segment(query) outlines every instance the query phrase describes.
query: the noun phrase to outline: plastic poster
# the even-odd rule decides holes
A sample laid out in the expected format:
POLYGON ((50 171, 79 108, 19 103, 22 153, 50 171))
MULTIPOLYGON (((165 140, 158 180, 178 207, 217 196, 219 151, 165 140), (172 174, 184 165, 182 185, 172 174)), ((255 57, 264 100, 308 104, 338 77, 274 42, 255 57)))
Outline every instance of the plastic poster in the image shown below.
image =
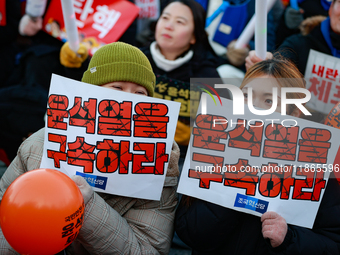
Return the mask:
POLYGON ((4 0, 2 1, 0 1, 0 26, 5 26, 6 24, 6 1, 4 0))
MULTIPOLYGON (((136 5, 126 0, 83 0, 73 0, 76 19, 76 23, 79 33, 79 41, 85 44, 88 48, 91 55, 102 46, 119 40, 119 39, 138 15, 139 9, 136 5)), ((64 23, 61 2, 60 0, 52 0, 45 15, 43 23, 43 30, 49 34, 63 41, 67 41, 67 38, 64 23)))
MULTIPOLYGON (((211 97, 207 96, 206 101, 209 112, 203 115, 200 104, 196 117, 186 158, 179 183, 178 192, 190 196, 211 202, 235 210, 259 216, 268 211, 275 211, 285 218, 288 223, 309 228, 312 227, 331 172, 340 172, 340 164, 333 164, 340 142, 340 130, 332 127, 298 118, 275 113, 266 116, 256 115, 246 109, 244 115, 236 116, 232 113, 233 105, 231 100, 221 98, 223 107, 216 105, 211 97)), ((218 102, 218 98, 214 96, 215 101, 218 102)))
POLYGON ((311 92, 312 96, 311 100, 306 104, 309 108, 325 114, 328 114, 334 106, 334 105, 340 101, 340 63, 339 58, 334 57, 314 50, 310 50, 306 68, 305 72, 306 88, 311 92))
POLYGON ((69 176, 76 175, 83 176, 95 191, 117 195, 146 199, 159 200, 162 190, 171 153, 177 122, 180 103, 132 94, 92 85, 69 79, 53 74, 49 94, 45 132, 45 139, 43 157, 40 167, 59 170, 69 176))

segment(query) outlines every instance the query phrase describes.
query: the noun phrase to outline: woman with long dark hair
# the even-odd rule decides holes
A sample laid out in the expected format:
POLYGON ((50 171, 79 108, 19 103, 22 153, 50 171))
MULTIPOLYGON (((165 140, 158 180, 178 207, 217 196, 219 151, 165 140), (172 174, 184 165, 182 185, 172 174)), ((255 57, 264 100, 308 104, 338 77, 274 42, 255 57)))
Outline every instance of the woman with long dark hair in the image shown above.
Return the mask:
MULTIPOLYGON (((156 24, 155 35, 155 40, 147 47, 141 49, 150 60, 153 70, 156 76, 180 81, 189 84, 191 78, 218 78, 220 77, 216 69, 219 64, 218 59, 210 45, 205 30, 205 25, 206 13, 203 7, 199 3, 194 0, 172 0, 164 8, 161 15, 156 24)), ((176 142, 180 145, 181 151, 181 158, 184 159, 190 136, 190 127, 188 122, 180 118, 177 127, 175 137, 176 142)))

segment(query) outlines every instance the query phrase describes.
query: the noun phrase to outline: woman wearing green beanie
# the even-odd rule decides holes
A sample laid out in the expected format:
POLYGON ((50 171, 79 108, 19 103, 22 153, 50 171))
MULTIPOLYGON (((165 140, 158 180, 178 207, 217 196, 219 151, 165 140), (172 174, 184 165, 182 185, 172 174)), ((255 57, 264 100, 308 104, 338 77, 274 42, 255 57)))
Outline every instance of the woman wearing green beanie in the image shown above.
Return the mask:
MULTIPOLYGON (((88 183, 80 176, 71 177, 78 186, 84 198, 85 208, 83 225, 77 237, 71 245, 67 247, 64 254, 167 254, 170 248, 174 227, 175 208, 177 204, 176 190, 177 186, 179 150, 178 146, 174 141, 160 201, 153 201, 94 192, 88 183)), ((121 42, 117 42, 103 46, 93 56, 86 71, 83 75, 82 81, 91 84, 141 95, 152 96, 155 84, 155 77, 147 57, 136 47, 121 42)), ((44 128, 32 135, 22 143, 15 158, 4 174, 0 181, 0 199, 8 187, 17 177, 26 172, 40 167, 44 142, 44 128)), ((0 254, 17 254, 10 246, 0 230, 0 254)))

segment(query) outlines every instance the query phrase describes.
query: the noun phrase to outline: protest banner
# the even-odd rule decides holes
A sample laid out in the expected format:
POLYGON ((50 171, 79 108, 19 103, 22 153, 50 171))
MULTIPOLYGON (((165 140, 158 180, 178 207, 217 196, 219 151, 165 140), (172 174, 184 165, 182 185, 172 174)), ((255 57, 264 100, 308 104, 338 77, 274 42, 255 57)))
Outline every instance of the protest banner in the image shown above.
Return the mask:
POLYGON ((92 85, 69 79, 53 74, 49 93, 47 111, 47 118, 45 130, 45 141, 41 168, 49 168, 59 170, 69 176, 76 175, 83 176, 95 191, 124 196, 155 200, 159 200, 161 195, 173 142, 180 105, 175 102, 137 95, 92 85))
POLYGON ((186 158, 179 183, 178 192, 239 211, 259 216, 268 211, 274 211, 278 213, 290 224, 312 228, 322 198, 331 172, 340 172, 340 166, 333 164, 340 143, 339 139, 340 131, 332 127, 275 112, 264 116, 254 114, 246 107, 243 115, 238 116, 232 113, 233 101, 215 96, 210 97, 203 93, 206 97, 206 114, 202 114, 202 99, 197 113, 186 158), (221 105, 215 103, 220 101, 221 105))
MULTIPOLYGON (((84 1, 78 0, 73 0, 76 20, 76 24, 79 32, 79 41, 85 44, 88 48, 91 55, 103 45, 117 41, 123 34, 137 16, 139 12, 139 8, 132 3, 126 0, 116 0, 112 1, 108 0, 88 0, 84 1)), ((61 0, 52 0, 47 9, 43 22, 43 30, 54 37, 55 37, 62 41, 66 41, 67 39, 61 4, 61 0)))
POLYGON ((338 101, 340 101, 340 76, 339 78, 340 63, 339 58, 334 57, 323 53, 318 52, 314 50, 310 50, 306 68, 305 72, 306 88, 311 92, 312 96, 311 100, 306 104, 309 108, 327 115, 338 101))

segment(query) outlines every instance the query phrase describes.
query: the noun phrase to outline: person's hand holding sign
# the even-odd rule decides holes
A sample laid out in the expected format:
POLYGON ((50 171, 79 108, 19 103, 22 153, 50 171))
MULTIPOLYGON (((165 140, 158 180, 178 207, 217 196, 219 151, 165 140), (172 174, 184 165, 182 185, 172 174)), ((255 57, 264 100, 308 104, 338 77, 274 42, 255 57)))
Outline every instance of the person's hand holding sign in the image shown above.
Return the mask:
POLYGON ((288 230, 288 227, 285 219, 277 213, 272 211, 271 211, 264 213, 261 218, 262 226, 262 233, 264 238, 270 240, 271 245, 273 248, 277 247, 282 244, 284 240, 288 230))
POLYGON ((76 184, 81 192, 82 195, 84 200, 84 204, 86 205, 89 200, 93 197, 94 192, 93 190, 86 180, 82 177, 78 175, 75 175, 71 177, 71 178, 76 184))

